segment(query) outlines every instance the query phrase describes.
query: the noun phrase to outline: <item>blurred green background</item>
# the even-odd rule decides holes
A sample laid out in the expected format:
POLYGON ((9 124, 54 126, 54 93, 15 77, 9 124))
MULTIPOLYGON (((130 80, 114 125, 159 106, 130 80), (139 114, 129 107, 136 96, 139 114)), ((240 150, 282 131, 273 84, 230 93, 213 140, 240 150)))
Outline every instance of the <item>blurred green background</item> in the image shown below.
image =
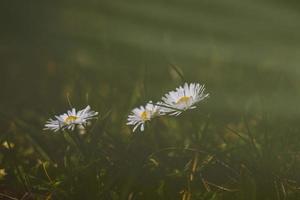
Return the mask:
MULTIPOLYGON (((223 128, 229 124, 238 129, 244 129, 243 120, 253 120, 254 127, 262 120, 265 128, 258 129, 257 135, 263 135, 259 130, 269 129, 274 143, 285 148, 277 151, 283 153, 298 152, 299 148, 300 93, 300 26, 300 5, 298 1, 244 0, 228 0, 224 1, 208 0, 126 0, 83 0, 38 1, 1 1, 0 62, 0 127, 2 142, 9 137, 21 146, 36 144, 34 148, 46 148, 37 152, 50 154, 42 159, 54 161, 59 155, 58 135, 45 134, 42 130, 46 119, 69 109, 67 95, 74 106, 80 109, 89 104, 105 118, 109 118, 107 127, 114 137, 122 137, 120 143, 127 144, 131 136, 131 131, 126 125, 126 118, 132 108, 150 100, 158 101, 162 95, 183 83, 178 72, 182 73, 186 82, 198 82, 205 84, 211 98, 200 105, 196 115, 189 113, 184 117, 166 122, 162 131, 153 131, 168 134, 152 140, 161 140, 161 147, 177 146, 189 146, 182 139, 184 133, 192 130, 190 122, 196 123, 201 127, 209 117, 212 122, 212 132, 224 132, 223 128), (178 135, 169 141, 168 137, 172 137, 172 130, 178 135), (287 131, 292 136, 286 141, 282 140, 288 137, 287 131), (13 128, 14 135, 10 136, 13 128), (284 145, 278 144, 283 141, 284 145)), ((11 174, 6 180, 2 190, 22 193, 23 189, 15 189, 10 186, 17 183, 11 174)), ((27 166, 27 173, 35 164, 26 162, 27 158, 20 149, 15 153, 21 157, 20 166, 27 166)), ((12 167, 11 163, 5 164, 5 156, 1 156, 2 165, 8 169, 12 167)), ((169 192, 174 194, 175 200, 180 192, 173 188, 169 192)), ((276 152, 275 147, 268 146, 268 151, 276 152)), ((210 147, 215 146, 213 142, 206 145, 210 147)), ((150 195, 149 199, 157 198, 150 195)), ((164 176, 160 175, 157 180, 164 176)), ((160 199, 171 199, 166 197, 160 199)))
MULTIPOLYGON (((166 91, 178 85, 178 80, 170 68, 170 65, 175 65, 182 69, 187 81, 195 81, 205 83, 212 94, 213 107, 220 111, 231 110, 239 111, 244 104, 262 103, 261 99, 265 100, 264 108, 282 114, 289 115, 298 113, 299 91, 299 23, 299 6, 297 1, 240 1, 230 0, 225 2, 215 1, 162 1, 65 1, 32 1, 20 2, 6 1, 2 2, 1 49, 1 110, 15 110, 20 111, 34 107, 47 112, 50 106, 56 107, 56 103, 65 101, 65 93, 69 92, 78 97, 87 91, 92 96, 99 93, 104 93, 105 87, 109 87, 108 92, 112 92, 111 87, 124 95, 132 92, 136 82, 143 80, 148 90, 146 96, 161 95, 166 91), (50 105, 49 98, 53 101, 50 105)), ((128 101, 128 96, 123 96, 122 101, 128 101)), ((121 100, 117 98, 110 102, 121 100)))

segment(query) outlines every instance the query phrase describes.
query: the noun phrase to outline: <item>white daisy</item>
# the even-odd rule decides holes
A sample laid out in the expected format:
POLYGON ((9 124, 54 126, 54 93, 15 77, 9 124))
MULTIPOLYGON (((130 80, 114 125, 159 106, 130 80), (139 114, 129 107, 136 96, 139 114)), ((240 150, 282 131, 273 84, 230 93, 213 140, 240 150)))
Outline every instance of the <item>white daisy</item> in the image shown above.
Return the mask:
POLYGON ((153 104, 150 100, 150 102, 145 105, 147 106, 141 106, 138 108, 133 109, 131 113, 128 117, 128 120, 127 125, 134 125, 133 132, 140 126, 140 130, 143 131, 144 131, 144 124, 148 121, 157 116, 162 115, 161 110, 161 106, 160 108, 159 104, 153 104))
POLYGON ((203 100, 210 95, 204 93, 205 89, 205 86, 198 83, 192 83, 188 85, 186 82, 183 87, 181 86, 174 91, 172 91, 165 95, 162 99, 163 100, 162 107, 162 111, 171 115, 176 115, 176 116, 182 113, 183 111, 196 108, 195 104, 203 100))
POLYGON ((86 108, 76 112, 75 108, 72 109, 61 115, 57 116, 55 116, 55 119, 50 119, 47 121, 44 129, 47 130, 52 130, 55 132, 62 130, 68 129, 73 131, 75 129, 76 125, 80 125, 85 126, 88 122, 89 120, 97 118, 98 112, 93 111, 90 106, 87 106, 86 108))

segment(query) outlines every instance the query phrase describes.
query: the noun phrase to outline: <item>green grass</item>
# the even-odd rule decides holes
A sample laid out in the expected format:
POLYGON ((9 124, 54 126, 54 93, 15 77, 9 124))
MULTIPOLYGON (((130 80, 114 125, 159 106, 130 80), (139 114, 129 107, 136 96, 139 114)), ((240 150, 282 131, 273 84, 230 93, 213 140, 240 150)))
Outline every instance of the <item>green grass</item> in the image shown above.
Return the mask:
POLYGON ((299 4, 295 1, 286 2, 264 1, 257 2, 231 0, 226 2, 212 1, 111 1, 64 1, 55 2, 38 2, 4 3, 2 14, 4 21, 0 37, 0 87, 0 144, 7 140, 12 145, 0 147, 0 169, 5 169, 6 175, 0 175, 0 199, 105 199, 152 200, 157 199, 180 200, 296 200, 300 198, 300 136, 299 43, 299 4), (126 126, 127 117, 133 107, 142 105, 150 100, 158 101, 165 93, 182 85, 183 81, 204 83, 211 97, 199 104, 197 109, 185 112, 178 117, 165 116, 151 121, 144 132, 132 133, 131 127, 126 126), (74 133, 54 133, 42 130, 46 120, 69 109, 68 97, 72 106, 81 109, 88 104, 101 115, 85 136, 74 133))

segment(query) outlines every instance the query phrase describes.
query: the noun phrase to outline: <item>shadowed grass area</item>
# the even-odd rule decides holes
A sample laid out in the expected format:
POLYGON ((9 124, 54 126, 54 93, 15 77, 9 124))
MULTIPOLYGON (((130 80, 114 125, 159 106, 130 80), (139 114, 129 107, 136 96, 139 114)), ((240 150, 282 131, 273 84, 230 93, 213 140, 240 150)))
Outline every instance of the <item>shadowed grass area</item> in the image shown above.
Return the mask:
POLYGON ((0 52, 0 83, 1 87, 0 110, 0 199, 136 199, 227 200, 231 199, 268 200, 299 200, 300 105, 299 80, 299 3, 295 1, 278 2, 274 1, 179 1, 158 0, 150 1, 105 1, 51 1, 41 2, 31 0, 24 2, 3 2, 1 15, 0 52), (151 101, 158 102, 167 91, 173 90, 185 82, 197 82, 205 84, 210 97, 197 105, 197 109, 187 111, 177 117, 165 116, 157 118, 146 124, 145 132, 132 133, 131 127, 126 125, 128 113, 134 108, 151 101), (63 113, 72 107, 82 109, 88 105, 101 114, 88 128, 85 135, 79 131, 54 133, 43 130, 46 121, 55 115, 63 113))

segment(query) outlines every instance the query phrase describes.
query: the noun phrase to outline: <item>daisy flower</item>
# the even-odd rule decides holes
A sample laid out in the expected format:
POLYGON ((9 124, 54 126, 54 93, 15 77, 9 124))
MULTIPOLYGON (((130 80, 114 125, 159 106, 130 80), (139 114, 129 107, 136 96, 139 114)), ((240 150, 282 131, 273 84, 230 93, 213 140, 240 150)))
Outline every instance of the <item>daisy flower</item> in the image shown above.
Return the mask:
POLYGON ((185 83, 184 86, 177 87, 175 91, 172 91, 165 95, 162 99, 163 100, 162 107, 162 111, 171 115, 173 115, 177 116, 183 112, 183 111, 196 108, 195 104, 203 100, 210 95, 204 93, 205 89, 205 86, 198 83, 190 83, 192 84, 185 83))
POLYGON ((131 113, 128 117, 128 120, 127 125, 134 125, 133 132, 140 126, 140 130, 143 131, 144 131, 144 127, 145 123, 155 117, 164 114, 162 113, 161 112, 161 106, 160 108, 159 103, 157 104, 153 104, 150 100, 150 102, 145 105, 147 106, 141 106, 138 108, 133 109, 131 113))
POLYGON ((85 126, 89 121, 89 120, 97 118, 98 112, 93 111, 90 106, 87 106, 86 108, 76 112, 76 109, 74 108, 66 113, 56 116, 55 115, 55 119, 49 119, 46 123, 44 130, 52 130, 55 132, 62 130, 68 129, 73 131, 77 125, 85 126))

